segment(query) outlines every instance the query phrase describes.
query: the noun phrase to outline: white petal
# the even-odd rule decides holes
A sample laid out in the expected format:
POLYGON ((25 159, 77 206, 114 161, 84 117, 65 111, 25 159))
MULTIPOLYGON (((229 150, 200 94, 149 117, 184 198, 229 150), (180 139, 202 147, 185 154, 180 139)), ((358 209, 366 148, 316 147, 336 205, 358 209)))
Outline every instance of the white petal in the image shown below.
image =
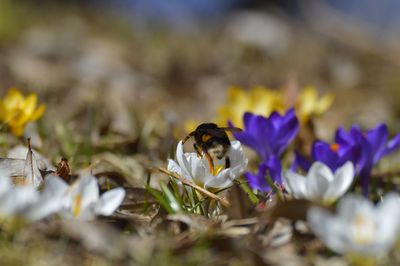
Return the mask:
MULTIPOLYGON (((91 204, 97 202, 99 199, 99 190, 98 186, 97 179, 93 176, 88 175, 88 176, 83 177, 80 181, 76 192, 80 194, 82 198, 81 203, 81 208, 82 210, 86 208, 91 204)), ((74 196, 76 195, 75 193, 74 196)))
POLYGON ((54 213, 59 211, 63 206, 64 202, 64 197, 69 187, 67 183, 59 177, 52 175, 48 175, 45 179, 45 186, 43 192, 37 200, 21 211, 21 215, 27 219, 34 221, 44 218, 54 213))
POLYGON ((359 213, 368 216, 372 216, 374 208, 373 204, 363 197, 359 195, 351 194, 350 195, 346 195, 338 204, 337 209, 338 216, 340 216, 342 220, 343 219, 348 222, 352 222, 356 213, 359 213))
MULTIPOLYGON (((204 182, 204 178, 207 170, 209 169, 205 167, 206 160, 200 157, 195 153, 186 153, 186 157, 188 161, 190 174, 187 178, 192 180, 195 179, 201 181, 199 182, 204 182)), ((208 161, 207 164, 208 166, 208 161)))
POLYGON ((176 173, 181 176, 182 176, 182 170, 181 168, 174 160, 168 159, 168 165, 167 167, 168 171, 176 173))
POLYGON ((43 192, 43 194, 62 195, 66 193, 69 187, 69 186, 64 180, 57 176, 53 175, 47 175, 45 179, 45 184, 43 192))
POLYGON ((244 155, 241 144, 239 141, 231 141, 231 146, 229 150, 228 155, 230 159, 231 163, 231 168, 233 168, 237 166, 241 166, 243 169, 247 166, 248 162, 247 158, 244 155))
POLYGON ((31 204, 37 200, 39 196, 37 191, 31 186, 24 187, 16 187, 11 189, 0 197, 0 214, 5 215, 10 215, 18 213, 22 209, 31 204))
POLYGON ((182 141, 180 141, 177 146, 176 155, 176 159, 181 168, 184 173, 190 174, 191 172, 191 170, 185 154, 183 150, 183 146, 182 141))
POLYGON ((299 199, 306 198, 306 178, 303 176, 293 172, 289 171, 286 171, 284 175, 284 185, 286 190, 296 198, 299 199))
POLYGON ((52 214, 57 212, 62 208, 63 204, 63 197, 61 196, 54 196, 50 194, 45 194, 40 197, 37 201, 31 204, 27 207, 20 211, 21 215, 22 216, 29 220, 34 221, 42 219, 52 214))
POLYGON ((326 192, 324 196, 324 200, 333 201, 342 196, 348 190, 352 183, 354 178, 354 167, 352 163, 353 162, 347 161, 343 166, 336 170, 333 181, 329 184, 329 188, 326 192))
POLYGON ((11 187, 11 180, 8 174, 1 172, 0 175, 0 196, 7 192, 11 187))
POLYGON ((88 175, 79 178, 75 183, 71 185, 64 199, 63 206, 64 210, 68 210, 71 214, 68 214, 61 212, 64 217, 79 218, 83 215, 86 216, 94 216, 94 214, 86 215, 87 212, 93 212, 93 207, 99 199, 99 190, 97 180, 94 176, 88 175))
POLYGON ((376 241, 384 245, 391 246, 395 240, 399 226, 399 220, 400 210, 399 197, 396 193, 392 193, 385 196, 383 200, 376 208, 376 217, 379 217, 379 221, 377 223, 378 231, 376 235, 377 237, 376 241))
POLYGON ((206 188, 208 187, 222 189, 230 186, 233 185, 233 181, 230 177, 230 168, 222 170, 217 176, 208 175, 207 178, 206 182, 204 184, 206 188))
POLYGON ((334 177, 332 171, 326 165, 322 163, 317 161, 311 167, 307 175, 306 188, 307 198, 311 200, 322 200, 323 196, 329 187, 329 183, 333 180, 334 177))
POLYGON ((326 246, 338 253, 343 253, 347 251, 348 245, 343 236, 346 235, 346 224, 339 220, 334 215, 323 209, 316 207, 311 207, 307 213, 307 219, 310 224, 310 229, 324 242, 326 246))
MULTIPOLYGON (((231 172, 230 170, 230 177, 232 180, 236 179, 245 171, 245 167, 241 165, 236 165, 238 166, 232 167, 230 168, 231 172)), ((247 165, 247 158, 245 161, 247 165)))
POLYGON ((121 188, 116 188, 109 191, 108 191, 101 195, 100 199, 96 205, 95 209, 95 213, 101 215, 109 216, 110 215, 119 207, 123 200, 125 196, 125 190, 121 188))

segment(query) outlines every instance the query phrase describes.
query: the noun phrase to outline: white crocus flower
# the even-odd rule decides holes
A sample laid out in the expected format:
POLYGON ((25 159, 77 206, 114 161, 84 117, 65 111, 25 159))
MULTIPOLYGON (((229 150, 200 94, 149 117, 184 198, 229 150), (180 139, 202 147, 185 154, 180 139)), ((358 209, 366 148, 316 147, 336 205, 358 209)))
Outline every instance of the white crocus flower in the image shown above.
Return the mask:
POLYGON ((317 207, 311 208, 308 212, 308 219, 311 229, 329 248, 338 253, 343 254, 355 254, 378 257, 388 252, 393 245, 398 234, 400 207, 398 200, 398 196, 394 194, 389 194, 376 206, 365 198, 355 195, 349 195, 345 197, 338 203, 337 214, 333 214, 324 209, 317 207))
POLYGON ((116 188, 103 193, 100 197, 97 179, 93 176, 90 175, 79 178, 76 182, 70 186, 58 177, 54 176, 50 176, 47 178, 58 180, 54 184, 53 189, 60 192, 63 196, 63 205, 60 214, 62 217, 69 218, 75 218, 85 220, 91 220, 97 215, 109 216, 120 206, 125 196, 125 190, 122 188, 116 188))
POLYGON ((45 187, 42 193, 39 193, 32 185, 22 185, 13 186, 11 183, 11 178, 6 175, 0 175, 0 216, 12 216, 21 217, 28 220, 33 221, 39 220, 48 216, 56 212, 61 208, 62 202, 62 197, 55 193, 53 191, 50 187, 45 187))
POLYGON ((328 166, 320 162, 313 163, 306 177, 293 172, 289 171, 284 174, 284 181, 285 189, 296 198, 301 199, 306 199, 327 204, 332 203, 344 194, 348 190, 354 179, 354 165, 349 161, 339 168, 333 173, 328 166))
POLYGON ((225 164, 225 160, 214 160, 215 169, 214 173, 210 173, 208 162, 204 157, 199 157, 196 152, 184 153, 182 141, 179 141, 176 152, 176 161, 170 159, 168 163, 168 170, 176 173, 183 177, 183 178, 191 180, 197 184, 205 187, 206 188, 212 188, 221 189, 226 188, 232 185, 234 180, 244 171, 248 161, 244 156, 240 141, 231 141, 231 146, 227 154, 229 156, 231 167, 224 169, 225 164))

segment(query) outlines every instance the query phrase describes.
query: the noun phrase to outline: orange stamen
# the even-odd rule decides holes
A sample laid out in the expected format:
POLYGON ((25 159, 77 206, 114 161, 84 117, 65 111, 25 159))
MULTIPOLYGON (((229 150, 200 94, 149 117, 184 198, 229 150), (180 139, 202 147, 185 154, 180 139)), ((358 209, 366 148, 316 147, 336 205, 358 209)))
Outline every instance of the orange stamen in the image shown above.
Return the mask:
POLYGON ((338 152, 340 145, 336 143, 330 145, 330 149, 335 152, 338 152))

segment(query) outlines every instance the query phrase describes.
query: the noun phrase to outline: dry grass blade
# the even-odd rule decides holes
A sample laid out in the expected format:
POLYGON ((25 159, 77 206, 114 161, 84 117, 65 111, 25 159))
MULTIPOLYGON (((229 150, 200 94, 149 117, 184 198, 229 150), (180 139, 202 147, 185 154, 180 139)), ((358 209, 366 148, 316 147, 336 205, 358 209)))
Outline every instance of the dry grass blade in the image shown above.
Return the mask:
POLYGON ((30 138, 28 138, 28 151, 25 163, 24 170, 24 175, 27 181, 32 183, 35 188, 37 188, 41 186, 43 182, 43 179, 41 174, 37 165, 37 161, 32 151, 32 149, 30 143, 30 138))
POLYGON ((184 184, 193 188, 205 196, 206 196, 215 200, 219 201, 223 206, 228 207, 230 206, 230 203, 225 197, 219 196, 195 184, 188 180, 183 178, 175 173, 169 171, 165 169, 160 167, 159 170, 164 173, 178 180, 184 184))

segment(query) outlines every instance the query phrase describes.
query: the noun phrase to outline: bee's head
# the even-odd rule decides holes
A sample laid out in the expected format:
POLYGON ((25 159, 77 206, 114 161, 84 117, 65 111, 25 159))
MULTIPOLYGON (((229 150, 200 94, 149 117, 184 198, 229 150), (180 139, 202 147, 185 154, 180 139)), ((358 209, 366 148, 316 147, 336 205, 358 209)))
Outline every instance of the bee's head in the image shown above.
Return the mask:
POLYGON ((225 147, 227 146, 214 141, 210 144, 207 150, 211 157, 215 157, 220 160, 221 159, 225 156, 229 148, 230 147, 225 147))

